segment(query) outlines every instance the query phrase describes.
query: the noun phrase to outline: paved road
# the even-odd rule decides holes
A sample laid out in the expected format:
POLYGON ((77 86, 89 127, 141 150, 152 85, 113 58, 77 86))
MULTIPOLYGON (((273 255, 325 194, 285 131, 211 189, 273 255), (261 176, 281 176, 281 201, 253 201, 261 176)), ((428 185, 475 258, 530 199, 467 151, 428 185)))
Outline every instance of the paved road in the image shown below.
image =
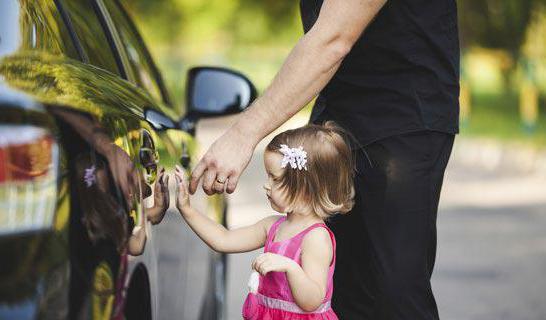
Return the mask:
MULTIPOLYGON (((433 279, 433 286, 442 319, 455 320, 546 320, 546 179, 512 170, 498 170, 476 166, 470 166, 455 156, 448 169, 443 190, 438 222, 439 246, 436 270, 433 279)), ((263 143, 256 152, 249 166, 241 178, 237 191, 230 198, 229 224, 233 227, 249 224, 271 213, 262 186, 265 177, 263 169, 263 143)), ((243 254, 231 255, 229 259, 228 290, 228 319, 240 319, 240 309, 246 293, 246 282, 250 273, 250 262, 259 251, 243 254)), ((201 139, 210 140, 219 135, 227 125, 219 122, 210 122, 206 129, 201 129, 201 139)), ((287 127, 301 125, 303 121, 293 120, 287 127)))

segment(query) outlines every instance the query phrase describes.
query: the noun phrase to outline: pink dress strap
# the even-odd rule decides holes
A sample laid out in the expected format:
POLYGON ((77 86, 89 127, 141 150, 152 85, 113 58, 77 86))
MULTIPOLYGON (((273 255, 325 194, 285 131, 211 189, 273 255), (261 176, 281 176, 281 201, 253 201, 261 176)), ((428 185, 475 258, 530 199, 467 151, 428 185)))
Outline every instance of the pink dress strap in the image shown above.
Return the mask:
MULTIPOLYGON (((332 244, 332 251, 333 249, 332 260, 329 269, 329 276, 333 275, 336 259, 336 242, 335 237, 332 231, 323 223, 317 223, 310 226, 304 230, 299 234, 295 237, 298 237, 300 242, 298 249, 294 258, 297 262, 301 264, 301 256, 300 258, 302 247, 302 242, 305 236, 311 231, 317 228, 322 227, 326 229, 329 234, 332 244)), ((329 296, 329 294, 326 295, 329 296)))
POLYGON ((267 252, 271 242, 273 242, 274 239, 278 228, 281 223, 286 220, 287 217, 285 216, 281 216, 280 218, 275 221, 269 229, 266 239, 266 242, 264 248, 264 252, 267 252))

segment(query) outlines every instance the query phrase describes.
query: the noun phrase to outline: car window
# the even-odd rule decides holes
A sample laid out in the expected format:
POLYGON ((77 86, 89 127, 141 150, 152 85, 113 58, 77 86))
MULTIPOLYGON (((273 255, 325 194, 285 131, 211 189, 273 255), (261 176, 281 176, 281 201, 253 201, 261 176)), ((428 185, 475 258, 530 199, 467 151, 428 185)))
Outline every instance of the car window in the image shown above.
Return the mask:
POLYGON ((37 50, 44 51, 55 54, 61 54, 74 59, 79 59, 78 53, 72 42, 70 35, 64 23, 60 14, 57 10, 53 0, 33 1, 2 0, 0 3, 0 56, 14 53, 20 50, 37 50))
POLYGON ((122 6, 116 1, 110 0, 104 2, 119 34, 124 48, 127 54, 131 70, 133 74, 137 85, 144 88, 156 99, 166 101, 162 93, 162 82, 159 74, 138 32, 122 6))
POLYGON ((110 44, 102 26, 101 22, 96 14, 95 7, 90 0, 75 1, 73 0, 62 0, 62 5, 68 13, 75 32, 90 63, 91 64, 119 75, 121 74, 110 44))

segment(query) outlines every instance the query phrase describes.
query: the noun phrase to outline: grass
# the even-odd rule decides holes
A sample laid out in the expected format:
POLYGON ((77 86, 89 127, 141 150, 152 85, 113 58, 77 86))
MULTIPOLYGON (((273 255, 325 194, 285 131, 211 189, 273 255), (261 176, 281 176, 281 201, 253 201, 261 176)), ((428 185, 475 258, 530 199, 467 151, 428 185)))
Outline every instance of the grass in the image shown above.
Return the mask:
POLYGON ((518 108, 519 98, 516 93, 494 94, 481 93, 472 95, 472 107, 469 119, 461 122, 461 133, 463 136, 492 138, 504 141, 516 142, 540 148, 546 148, 546 124, 545 101, 542 100, 540 106, 542 111, 535 126, 532 128, 525 127, 521 122, 518 108))

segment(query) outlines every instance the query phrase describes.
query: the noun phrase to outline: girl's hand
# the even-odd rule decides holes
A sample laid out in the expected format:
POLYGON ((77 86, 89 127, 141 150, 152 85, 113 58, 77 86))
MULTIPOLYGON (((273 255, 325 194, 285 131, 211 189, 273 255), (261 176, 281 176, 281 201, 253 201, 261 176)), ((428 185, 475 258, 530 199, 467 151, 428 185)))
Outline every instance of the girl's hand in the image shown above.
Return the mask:
POLYGON ((252 268, 258 272, 263 276, 272 271, 277 272, 287 272, 294 267, 298 264, 293 260, 284 256, 278 254, 270 253, 263 253, 254 260, 252 264, 252 268))
POLYGON ((190 202, 188 188, 188 184, 186 180, 185 182, 183 170, 176 164, 175 173, 176 184, 177 188, 176 205, 179 211, 184 215, 184 214, 190 206, 190 202))
POLYGON ((162 168, 159 173, 158 178, 154 186, 154 203, 153 207, 145 209, 145 212, 148 219, 151 223, 155 225, 160 223, 163 219, 168 208, 169 208, 170 202, 169 190, 168 188, 169 176, 164 174, 166 169, 162 168))
POLYGON ((168 188, 169 176, 165 176, 165 170, 163 167, 160 171, 159 175, 154 187, 154 206, 159 208, 160 212, 164 213, 168 209, 170 201, 169 190, 168 188))

